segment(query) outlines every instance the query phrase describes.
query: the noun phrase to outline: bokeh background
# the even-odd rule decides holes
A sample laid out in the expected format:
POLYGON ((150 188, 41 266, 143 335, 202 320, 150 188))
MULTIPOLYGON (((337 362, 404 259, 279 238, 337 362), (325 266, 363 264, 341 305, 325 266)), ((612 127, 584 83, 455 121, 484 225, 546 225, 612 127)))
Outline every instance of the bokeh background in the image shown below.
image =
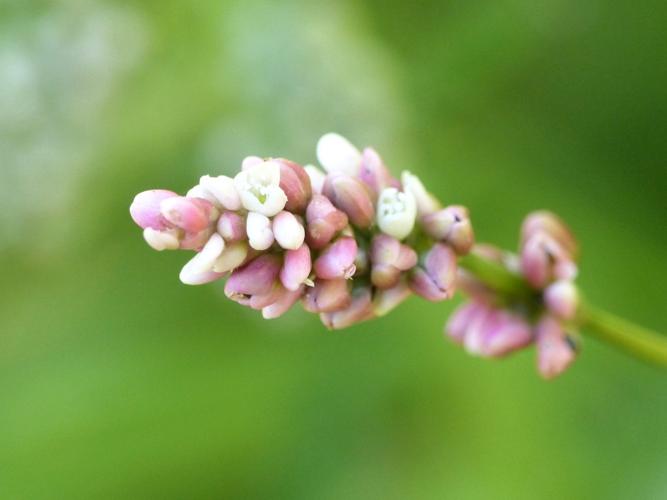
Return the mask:
POLYGON ((176 278, 187 254, 151 252, 127 215, 134 193, 157 186, 184 192, 202 173, 232 173, 246 154, 285 156, 304 163, 315 161, 314 144, 321 134, 335 129, 360 145, 375 144, 393 169, 413 169, 448 203, 465 203, 473 213, 478 239, 515 248, 520 220, 528 210, 548 207, 564 215, 579 235, 584 251, 580 283, 594 302, 659 330, 667 331, 667 230, 667 3, 661 0, 357 1, 316 2, 239 0, 113 2, 0 0, 0 499, 184 498, 305 499, 650 499, 667 498, 667 376, 588 338, 579 361, 560 379, 546 384, 535 375, 532 350, 495 363, 471 358, 442 338, 442 325, 455 303, 435 305, 413 299, 389 317, 333 334, 299 309, 272 323, 224 299, 221 284, 187 288, 176 278))

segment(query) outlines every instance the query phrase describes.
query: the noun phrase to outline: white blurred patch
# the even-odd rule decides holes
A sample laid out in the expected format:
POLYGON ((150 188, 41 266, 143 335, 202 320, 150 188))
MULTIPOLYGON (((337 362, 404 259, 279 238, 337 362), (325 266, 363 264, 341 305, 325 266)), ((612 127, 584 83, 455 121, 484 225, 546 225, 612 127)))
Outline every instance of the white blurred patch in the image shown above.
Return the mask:
POLYGON ((75 181, 88 166, 91 154, 99 140, 102 126, 100 116, 103 108, 128 72, 137 65, 145 51, 147 40, 146 22, 135 10, 119 8, 72 5, 28 20, 5 18, 0 24, 0 197, 3 209, 0 213, 0 250, 18 244, 37 230, 48 236, 39 240, 51 243, 66 232, 59 217, 67 210, 75 181))

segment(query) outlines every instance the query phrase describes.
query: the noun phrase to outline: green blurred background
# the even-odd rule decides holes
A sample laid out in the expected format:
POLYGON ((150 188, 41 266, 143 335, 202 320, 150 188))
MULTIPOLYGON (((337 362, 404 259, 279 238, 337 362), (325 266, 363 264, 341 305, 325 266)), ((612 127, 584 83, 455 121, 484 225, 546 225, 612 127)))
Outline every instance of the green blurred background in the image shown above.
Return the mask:
POLYGON ((514 248, 520 219, 529 210, 548 207, 565 216, 579 235, 584 251, 580 282, 594 302, 659 330, 667 329, 665 250, 667 246, 667 4, 662 0, 355 1, 315 2, 238 0, 113 2, 0 0, 0 499, 185 498, 304 499, 667 499, 667 380, 665 373, 588 339, 576 365, 560 379, 546 384, 536 376, 532 350, 498 363, 473 359, 442 338, 442 324, 455 304, 433 305, 413 299, 391 316, 341 332, 327 333, 314 317, 297 310, 272 323, 224 299, 221 284, 187 288, 176 278, 187 254, 151 252, 127 211, 134 193, 156 186, 184 192, 203 173, 232 173, 246 154, 285 156, 304 163, 314 161, 314 144, 321 134, 335 129, 360 145, 374 144, 394 169, 413 169, 447 202, 469 205, 479 239, 514 248))

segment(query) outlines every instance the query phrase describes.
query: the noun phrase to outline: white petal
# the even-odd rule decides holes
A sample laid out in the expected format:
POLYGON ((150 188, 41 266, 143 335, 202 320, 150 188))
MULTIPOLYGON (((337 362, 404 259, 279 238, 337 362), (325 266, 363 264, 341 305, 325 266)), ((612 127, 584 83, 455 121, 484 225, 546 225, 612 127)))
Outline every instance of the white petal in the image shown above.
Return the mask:
POLYGON ((274 236, 271 227, 271 222, 269 218, 262 214, 254 212, 249 212, 246 223, 246 230, 249 240, 250 246, 256 250, 266 250, 274 243, 274 236))
POLYGON ((227 245, 225 249, 217 259, 213 267, 213 271, 221 273, 231 271, 242 265, 246 259, 248 254, 248 247, 246 242, 238 242, 233 244, 227 245))
POLYGON ((377 209, 377 219, 379 228, 385 233, 397 239, 401 240, 407 237, 412 231, 415 224, 417 212, 417 206, 415 198, 410 192, 402 192, 394 188, 386 188, 381 193, 378 200, 377 209))
POLYGON ((312 189, 313 193, 321 194, 324 183, 326 179, 326 174, 320 169, 312 165, 307 165, 303 167, 310 179, 312 189))
POLYGON ((279 245, 284 249, 293 250, 300 248, 304 241, 305 237, 305 230, 303 226, 294 215, 288 212, 280 212, 273 221, 273 230, 274 236, 279 245))
POLYGON ((200 178, 200 186, 214 197, 216 204, 220 205, 228 210, 235 211, 241 209, 241 201, 234 184, 234 180, 224 175, 213 177, 207 175, 200 178))
POLYGON ((193 187, 186 193, 186 197, 191 198, 199 198, 204 199, 214 204, 216 207, 221 208, 221 204, 214 195, 205 189, 201 185, 197 185, 193 187))
POLYGON ((316 154, 319 162, 327 172, 341 172, 346 174, 355 176, 359 173, 362 157, 360 151, 345 138, 338 134, 334 133, 327 133, 320 138, 317 144, 316 154))
POLYGON ((401 180, 404 191, 412 193, 416 201, 419 216, 421 216, 432 213, 440 209, 441 205, 435 197, 426 190, 422 182, 419 178, 408 171, 404 171, 401 175, 401 180))
POLYGON ((145 240, 151 248, 158 251, 162 251, 166 249, 174 250, 179 248, 180 243, 178 238, 178 234, 177 230, 171 230, 159 231, 149 227, 149 228, 144 229, 143 235, 145 240))

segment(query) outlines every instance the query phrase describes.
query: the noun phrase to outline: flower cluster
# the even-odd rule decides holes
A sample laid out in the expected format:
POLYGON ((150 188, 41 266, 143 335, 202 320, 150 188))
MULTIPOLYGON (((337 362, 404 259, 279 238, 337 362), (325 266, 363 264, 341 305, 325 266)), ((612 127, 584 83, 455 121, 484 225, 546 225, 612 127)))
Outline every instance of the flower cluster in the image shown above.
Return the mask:
POLYGON ((453 340, 463 345, 470 354, 486 357, 501 357, 534 343, 537 350, 537 367, 540 374, 548 380, 560 374, 572 363, 576 355, 575 335, 571 332, 579 301, 578 292, 574 282, 577 272, 576 260, 577 244, 571 232, 562 220, 550 212, 540 211, 528 215, 522 223, 519 255, 508 253, 489 245, 476 245, 474 252, 485 259, 498 263, 510 271, 523 277, 527 285, 526 294, 514 297, 499 293, 479 281, 471 273, 459 270, 459 286, 471 297, 470 301, 461 306, 454 312, 446 326, 446 331, 453 340))
POLYGON ((326 327, 337 329, 387 313, 413 293, 432 301, 452 298, 456 282, 457 256, 470 252, 474 238, 467 210, 461 206, 443 207, 416 176, 405 170, 399 179, 393 177, 375 150, 366 147, 362 152, 340 135, 329 133, 320 138, 317 147, 317 157, 322 169, 311 165, 301 166, 287 159, 250 157, 243 159, 240 172, 233 178, 204 176, 184 197, 168 190, 151 190, 137 194, 130 208, 131 217, 143 229, 146 242, 155 250, 176 249, 195 250, 197 254, 181 269, 180 278, 184 284, 197 285, 228 277, 225 287, 226 296, 239 303, 261 311, 266 319, 283 315, 299 300, 307 311, 318 313, 326 327))

